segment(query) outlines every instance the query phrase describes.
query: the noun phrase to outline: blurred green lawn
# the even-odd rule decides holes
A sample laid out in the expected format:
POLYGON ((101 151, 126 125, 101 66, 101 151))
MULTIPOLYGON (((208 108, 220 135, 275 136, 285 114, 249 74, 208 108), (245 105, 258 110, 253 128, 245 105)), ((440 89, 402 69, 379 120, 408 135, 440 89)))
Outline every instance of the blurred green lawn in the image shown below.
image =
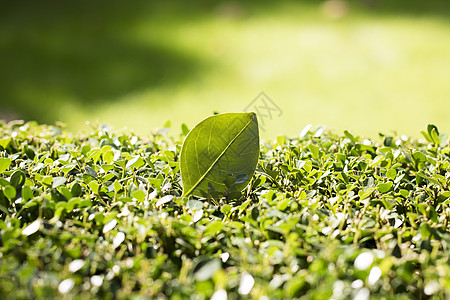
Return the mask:
POLYGON ((270 1, 231 2, 227 1, 82 1, 4 1, 0 5, 0 118, 7 119, 21 118, 53 123, 57 120, 65 122, 70 130, 84 129, 86 121, 107 123, 117 128, 125 127, 143 135, 171 120, 176 133, 183 122, 190 126, 214 112, 242 111, 263 90, 283 112, 281 116, 260 116, 265 125, 262 135, 267 138, 282 135, 294 136, 307 124, 324 125, 338 132, 347 129, 359 135, 375 137, 378 132, 417 135, 430 122, 450 134, 450 37, 450 1, 439 0, 425 1, 270 1))

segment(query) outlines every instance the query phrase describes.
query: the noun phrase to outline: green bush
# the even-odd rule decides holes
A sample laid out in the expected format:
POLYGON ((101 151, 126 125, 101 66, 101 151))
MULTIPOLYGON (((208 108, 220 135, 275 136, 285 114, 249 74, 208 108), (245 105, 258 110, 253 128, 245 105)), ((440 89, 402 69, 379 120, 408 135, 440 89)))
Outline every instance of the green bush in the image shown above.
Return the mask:
POLYGON ((298 138, 279 137, 272 143, 262 143, 257 171, 239 200, 210 200, 193 197, 181 197, 182 191, 178 160, 183 136, 173 138, 166 135, 166 128, 145 138, 112 131, 106 125, 87 134, 72 135, 58 127, 16 122, 0 125, 0 294, 5 299, 53 298, 84 299, 146 299, 150 298, 235 299, 286 299, 291 298, 332 299, 440 299, 450 297, 450 258, 449 207, 450 151, 446 136, 430 125, 423 140, 384 135, 377 141, 357 138, 346 131, 341 137, 321 128, 303 130, 298 138))

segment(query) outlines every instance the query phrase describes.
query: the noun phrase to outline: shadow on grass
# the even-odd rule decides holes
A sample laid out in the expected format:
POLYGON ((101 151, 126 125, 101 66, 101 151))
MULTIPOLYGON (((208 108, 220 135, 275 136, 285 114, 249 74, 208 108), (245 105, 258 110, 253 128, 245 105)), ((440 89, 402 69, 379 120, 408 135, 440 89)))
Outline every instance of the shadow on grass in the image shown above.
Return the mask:
POLYGON ((159 9, 147 1, 137 1, 130 3, 115 1, 102 1, 94 3, 87 1, 68 2, 64 1, 23 1, 19 3, 0 4, 0 62, 1 118, 17 118, 34 119, 45 122, 52 122, 62 104, 61 99, 70 99, 84 105, 93 107, 100 102, 107 100, 112 102, 130 93, 156 87, 175 85, 184 80, 193 80, 207 64, 200 58, 160 42, 157 37, 158 28, 152 28, 152 35, 144 41, 133 38, 133 27, 137 21, 152 17, 159 9))

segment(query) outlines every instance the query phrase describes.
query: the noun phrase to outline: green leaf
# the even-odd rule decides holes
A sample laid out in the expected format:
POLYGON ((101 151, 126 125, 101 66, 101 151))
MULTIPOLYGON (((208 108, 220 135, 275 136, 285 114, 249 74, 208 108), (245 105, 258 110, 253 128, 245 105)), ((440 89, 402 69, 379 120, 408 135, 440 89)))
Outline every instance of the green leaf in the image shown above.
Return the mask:
POLYGON ((8 169, 11 164, 11 159, 7 158, 0 158, 0 173, 1 173, 8 169))
POLYGON ((358 194, 361 200, 363 200, 367 198, 372 194, 375 189, 376 188, 367 188, 366 190, 362 191, 361 190, 358 194))
POLYGON ((52 187, 55 188, 59 186, 64 184, 66 182, 66 178, 62 177, 54 177, 53 180, 52 187))
POLYGON ((97 178, 97 172, 92 168, 88 166, 85 166, 84 168, 87 174, 94 178, 97 178))
POLYGON ((3 178, 0 178, 0 185, 4 187, 8 186, 9 184, 10 186, 10 182, 3 178))
POLYGON ((110 170, 114 169, 114 165, 107 164, 103 164, 102 166, 101 164, 101 168, 106 172, 110 171, 110 170))
POLYGON ((424 131, 420 131, 420 132, 428 142, 433 143, 433 141, 431 137, 428 133, 424 131))
POLYGON ((107 164, 111 164, 112 160, 113 162, 114 156, 114 152, 111 150, 107 150, 104 154, 103 152, 102 158, 103 156, 103 161, 107 164))
POLYGON ((120 183, 116 180, 115 182, 114 180, 113 187, 114 185, 114 190, 117 192, 119 192, 120 189, 122 189, 122 187, 120 183))
POLYGON ((134 167, 139 168, 145 164, 141 157, 137 156, 136 156, 127 162, 126 167, 127 168, 134 167))
POLYGON ((349 139, 354 143, 357 143, 358 140, 348 131, 346 129, 344 132, 345 136, 349 139))
POLYGON ((99 189, 100 185, 95 181, 90 181, 88 185, 91 190, 95 193, 97 194, 99 191, 99 189))
POLYGON ((58 189, 59 192, 67 199, 71 199, 73 196, 69 189, 64 186, 60 186, 58 189))
POLYGON ((72 186, 71 191, 71 195, 72 193, 73 197, 77 197, 81 195, 82 191, 82 188, 80 184, 78 183, 76 183, 72 186))
POLYGON ((426 161, 426 156, 422 153, 418 151, 412 154, 413 159, 418 163, 421 163, 426 161))
POLYGON ((439 145, 441 142, 439 137, 439 133, 436 131, 438 130, 433 128, 431 132, 431 137, 433 140, 435 144, 439 145))
POLYGON ((312 155, 314 159, 318 159, 319 158, 320 150, 319 152, 319 147, 315 145, 311 144, 308 147, 311 152, 312 155))
POLYGON ((389 169, 386 173, 386 177, 393 180, 395 179, 397 174, 396 170, 392 168, 393 169, 389 169))
POLYGON ((42 179, 42 183, 46 185, 48 185, 52 184, 53 178, 52 176, 48 175, 47 176, 43 176, 42 179))
POLYGON ((10 182, 12 186, 13 186, 16 188, 21 188, 23 184, 24 184, 26 179, 26 175, 25 172, 20 169, 17 169, 11 176, 10 182))
POLYGON ((13 186, 9 185, 4 188, 4 193, 7 198, 11 200, 13 200, 16 196, 16 190, 13 186))
POLYGON ((139 202, 143 202, 145 200, 145 196, 146 196, 145 192, 141 190, 136 190, 131 193, 132 198, 136 198, 139 202))
POLYGON ((5 149, 6 149, 10 142, 11 138, 7 137, 9 138, 6 138, 0 139, 0 146, 4 148, 5 149))
POLYGON ((74 164, 68 164, 63 166, 59 169, 63 172, 67 174, 70 171, 76 167, 76 165, 74 164))
POLYGON ((378 186, 378 191, 381 193, 385 193, 389 191, 392 187, 393 186, 393 182, 389 181, 391 182, 384 183, 380 183, 378 186))
POLYGON ((181 126, 182 133, 183 135, 187 135, 189 132, 189 130, 186 124, 184 122, 181 126))
POLYGON ((22 196, 23 200, 27 201, 34 197, 33 192, 30 186, 29 186, 26 185, 22 187, 22 196))
POLYGON ((435 125, 431 124, 430 123, 427 127, 427 131, 430 137, 431 136, 432 138, 432 133, 434 130, 437 134, 438 136, 439 134, 438 128, 435 125))
POLYGON ((186 137, 183 144, 180 157, 180 166, 183 185, 183 196, 193 195, 206 197, 219 198, 224 196, 233 197, 238 197, 253 175, 258 160, 259 150, 259 136, 257 118, 255 113, 225 113, 208 117, 195 126, 186 137))
POLYGON ((88 155, 87 161, 88 163, 91 159, 95 162, 93 163, 97 163, 97 162, 99 159, 101 155, 100 149, 94 149, 90 151, 87 155, 88 155))

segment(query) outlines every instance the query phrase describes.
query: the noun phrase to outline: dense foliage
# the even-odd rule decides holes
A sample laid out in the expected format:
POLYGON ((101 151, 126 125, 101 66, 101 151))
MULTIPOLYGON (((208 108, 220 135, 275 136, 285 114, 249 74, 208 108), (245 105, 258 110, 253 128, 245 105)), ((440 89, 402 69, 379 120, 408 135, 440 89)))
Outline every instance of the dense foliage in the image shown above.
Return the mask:
POLYGON ((262 143, 257 172, 239 200, 183 198, 178 161, 182 139, 168 138, 165 129, 146 138, 115 132, 103 126, 86 135, 71 135, 58 127, 17 122, 0 125, 0 293, 3 299, 53 298, 86 299, 96 298, 143 299, 151 298, 234 299, 241 298, 264 299, 298 298, 313 299, 369 299, 450 298, 450 251, 449 210, 450 151, 446 137, 431 125, 424 134, 427 140, 417 140, 401 136, 383 136, 375 141, 356 137, 347 132, 342 137, 325 130, 307 128, 296 138, 279 137, 271 144, 262 143))

